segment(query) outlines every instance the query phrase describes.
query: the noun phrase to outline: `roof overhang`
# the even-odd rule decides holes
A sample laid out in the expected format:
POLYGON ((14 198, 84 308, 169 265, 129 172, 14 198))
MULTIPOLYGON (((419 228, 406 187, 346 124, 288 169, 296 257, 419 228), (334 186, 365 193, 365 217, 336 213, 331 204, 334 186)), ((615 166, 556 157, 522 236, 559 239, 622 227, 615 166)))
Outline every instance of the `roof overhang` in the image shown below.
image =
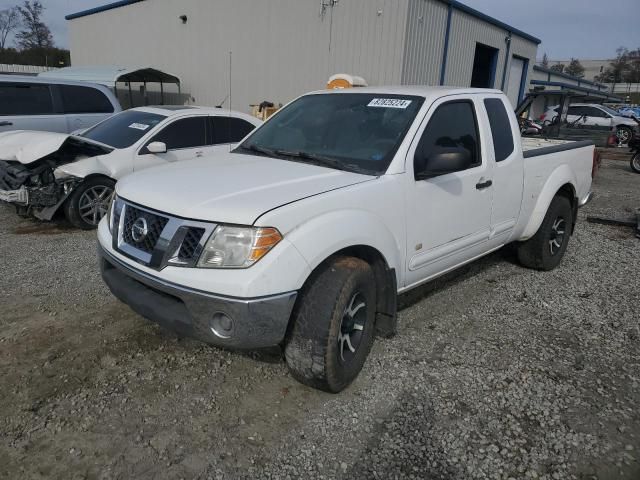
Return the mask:
POLYGON ((38 74, 39 77, 88 82, 101 84, 113 88, 120 82, 161 83, 167 83, 180 85, 181 82, 178 76, 171 74, 149 66, 135 67, 101 66, 93 67, 68 67, 52 70, 38 74))
POLYGON ((546 81, 540 80, 531 80, 530 83, 535 87, 542 87, 542 89, 536 88, 533 93, 537 93, 547 95, 570 95, 573 97, 579 97, 585 100, 592 100, 614 102, 623 102, 621 98, 609 94, 609 93, 594 89, 581 86, 573 85, 561 82, 546 81), (555 89, 550 90, 546 87, 551 87, 555 89))

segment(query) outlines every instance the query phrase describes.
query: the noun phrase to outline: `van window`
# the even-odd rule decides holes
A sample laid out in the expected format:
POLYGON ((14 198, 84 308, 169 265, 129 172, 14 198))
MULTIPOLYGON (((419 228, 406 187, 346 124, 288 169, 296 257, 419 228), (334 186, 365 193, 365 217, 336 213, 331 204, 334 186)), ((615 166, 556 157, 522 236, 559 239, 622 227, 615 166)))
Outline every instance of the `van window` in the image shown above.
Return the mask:
POLYGON ((15 83, 0 83, 0 115, 45 115, 54 113, 53 104, 51 95, 49 85, 45 84, 15 83))
POLYGON ((113 106, 104 93, 97 89, 90 87, 66 85, 58 85, 62 97, 64 112, 68 114, 97 113, 114 113, 113 106))

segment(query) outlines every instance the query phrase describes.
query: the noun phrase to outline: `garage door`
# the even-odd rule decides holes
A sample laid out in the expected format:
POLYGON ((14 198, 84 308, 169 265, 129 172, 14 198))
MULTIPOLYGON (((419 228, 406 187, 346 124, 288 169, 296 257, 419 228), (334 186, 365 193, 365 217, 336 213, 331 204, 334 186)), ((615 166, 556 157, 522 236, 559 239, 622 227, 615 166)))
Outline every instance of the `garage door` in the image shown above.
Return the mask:
POLYGON ((518 105, 521 84, 525 66, 525 61, 522 59, 513 57, 511 63, 509 74, 509 77, 507 89, 507 95, 514 108, 518 105))

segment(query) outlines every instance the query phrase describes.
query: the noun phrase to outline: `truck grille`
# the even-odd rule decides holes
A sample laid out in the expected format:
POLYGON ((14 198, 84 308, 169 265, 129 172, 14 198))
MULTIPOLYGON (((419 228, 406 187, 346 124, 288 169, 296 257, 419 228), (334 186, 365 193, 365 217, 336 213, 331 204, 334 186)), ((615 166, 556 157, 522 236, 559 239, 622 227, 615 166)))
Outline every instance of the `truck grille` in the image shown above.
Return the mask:
POLYGON ((178 253, 178 260, 182 262, 189 262, 193 260, 198 260, 195 257, 199 245, 205 232, 205 228, 190 227, 185 235, 178 253))
POLYGON ((122 230, 123 240, 130 245, 147 253, 152 253, 158 241, 163 230, 168 222, 168 218, 157 215, 150 212, 138 209, 128 204, 125 211, 125 216, 122 230), (142 229, 147 232, 145 234, 142 229))
POLYGON ((123 254, 150 268, 161 270, 167 266, 191 267, 195 266, 206 241, 218 225, 212 223, 189 220, 153 211, 137 205, 133 205, 121 198, 115 198, 113 209, 113 248, 123 254))

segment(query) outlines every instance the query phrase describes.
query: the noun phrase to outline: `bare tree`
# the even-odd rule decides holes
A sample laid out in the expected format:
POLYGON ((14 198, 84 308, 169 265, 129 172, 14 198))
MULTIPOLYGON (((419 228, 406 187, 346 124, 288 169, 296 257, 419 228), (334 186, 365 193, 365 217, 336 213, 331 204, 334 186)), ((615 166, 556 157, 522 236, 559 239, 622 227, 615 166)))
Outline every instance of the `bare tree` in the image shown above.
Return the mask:
POLYGON ((22 23, 23 29, 16 34, 16 38, 19 46, 23 49, 34 49, 51 48, 54 46, 53 39, 51 32, 47 25, 41 19, 44 8, 41 2, 38 0, 31 1, 25 0, 23 6, 17 7, 22 18, 22 23))
POLYGON ((0 50, 3 50, 5 48, 7 39, 10 33, 16 29, 20 24, 19 12, 16 6, 8 9, 0 10, 0 50))

